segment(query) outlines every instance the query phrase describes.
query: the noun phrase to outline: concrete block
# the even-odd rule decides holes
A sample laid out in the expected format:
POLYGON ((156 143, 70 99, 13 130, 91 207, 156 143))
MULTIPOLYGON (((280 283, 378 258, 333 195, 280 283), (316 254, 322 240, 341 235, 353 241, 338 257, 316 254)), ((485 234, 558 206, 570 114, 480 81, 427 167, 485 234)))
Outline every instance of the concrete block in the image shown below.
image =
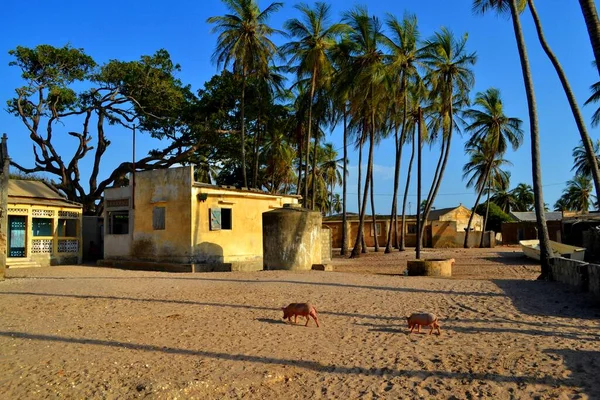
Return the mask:
POLYGON ((312 266, 312 270, 319 271, 326 271, 330 272, 334 270, 332 265, 330 264, 313 264, 312 266))

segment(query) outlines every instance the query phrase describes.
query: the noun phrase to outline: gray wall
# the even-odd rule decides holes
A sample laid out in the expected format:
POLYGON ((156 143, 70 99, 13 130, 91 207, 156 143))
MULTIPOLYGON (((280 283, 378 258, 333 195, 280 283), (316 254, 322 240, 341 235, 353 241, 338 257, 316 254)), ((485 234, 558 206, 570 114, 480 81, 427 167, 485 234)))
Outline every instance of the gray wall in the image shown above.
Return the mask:
POLYGON ((562 258, 552 258, 550 261, 553 278, 556 281, 567 284, 582 291, 593 293, 595 296, 600 297, 600 265, 590 264, 585 262, 562 258))

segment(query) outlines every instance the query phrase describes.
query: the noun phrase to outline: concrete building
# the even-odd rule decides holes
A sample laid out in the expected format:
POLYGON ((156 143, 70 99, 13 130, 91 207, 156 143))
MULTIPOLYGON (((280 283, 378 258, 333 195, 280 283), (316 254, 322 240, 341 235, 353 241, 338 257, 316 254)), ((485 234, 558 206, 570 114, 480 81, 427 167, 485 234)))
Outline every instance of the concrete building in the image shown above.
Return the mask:
MULTIPOLYGON (((134 267, 132 263, 125 265, 122 261, 130 261, 167 264, 198 264, 209 270, 263 270, 262 212, 282 208, 284 204, 297 204, 300 196, 268 194, 260 191, 217 186, 195 182, 193 167, 188 166, 135 173, 135 186, 106 188, 104 203, 104 263, 110 265, 134 267)), ((152 265, 143 265, 144 270, 152 265)))
MULTIPOLYGON (((471 214, 470 210, 462 205, 456 207, 433 210, 429 214, 425 227, 424 243, 425 247, 463 247, 465 229, 471 214)), ((366 216, 363 229, 366 244, 369 248, 375 246, 375 236, 380 246, 385 246, 390 228, 389 216, 377 216, 374 230, 371 216, 366 216)), ((332 230, 332 243, 334 248, 340 248, 342 243, 342 226, 341 216, 326 217, 322 224, 332 230)), ((407 215, 405 223, 405 242, 407 247, 416 247, 417 229, 415 215, 407 215)), ((348 239, 348 247, 352 248, 358 229, 358 215, 350 214, 347 219, 348 239)), ((483 217, 475 213, 472 223, 471 240, 478 245, 483 225, 483 217)), ((398 229, 401 230, 401 215, 398 215, 398 229)))
POLYGON ((11 268, 68 264, 77 264, 81 262, 82 256, 82 236, 81 232, 82 212, 82 205, 68 200, 54 188, 44 182, 36 181, 12 179, 8 180, 7 201, 8 224, 7 229, 7 267, 11 268))
MULTIPOLYGON (((510 212, 509 215, 515 220, 510 222, 503 222, 501 227, 503 244, 518 244, 520 240, 529 240, 538 239, 537 222, 535 212, 510 212)), ((562 243, 562 221, 563 217, 562 212, 545 212, 547 226, 550 240, 562 243)))

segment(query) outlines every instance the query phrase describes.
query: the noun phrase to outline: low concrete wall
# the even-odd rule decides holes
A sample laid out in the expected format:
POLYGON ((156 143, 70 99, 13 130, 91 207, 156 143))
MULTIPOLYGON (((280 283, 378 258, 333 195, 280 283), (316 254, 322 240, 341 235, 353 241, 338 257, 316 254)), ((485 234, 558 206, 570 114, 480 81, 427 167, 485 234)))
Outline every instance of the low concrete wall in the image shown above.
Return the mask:
POLYGON ((598 297, 600 297, 600 265, 590 264, 585 262, 562 258, 561 257, 549 259, 554 280, 558 282, 564 283, 583 291, 592 293, 598 297))
POLYGON ((323 225, 321 231, 321 262, 324 264, 331 262, 332 256, 332 230, 329 228, 323 225))
POLYGON ((121 259, 130 257, 131 247, 131 235, 129 234, 111 235, 113 234, 105 234, 104 239, 104 259, 121 259))

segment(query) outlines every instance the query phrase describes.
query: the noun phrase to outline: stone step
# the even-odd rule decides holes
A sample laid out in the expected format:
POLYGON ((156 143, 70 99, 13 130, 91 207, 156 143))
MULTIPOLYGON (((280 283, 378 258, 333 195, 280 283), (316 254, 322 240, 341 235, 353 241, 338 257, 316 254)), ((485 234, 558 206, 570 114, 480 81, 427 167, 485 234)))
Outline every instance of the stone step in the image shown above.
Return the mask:
POLYGON ((41 265, 37 262, 24 258, 13 259, 9 258, 6 262, 6 267, 9 268, 28 268, 41 267, 41 265))

